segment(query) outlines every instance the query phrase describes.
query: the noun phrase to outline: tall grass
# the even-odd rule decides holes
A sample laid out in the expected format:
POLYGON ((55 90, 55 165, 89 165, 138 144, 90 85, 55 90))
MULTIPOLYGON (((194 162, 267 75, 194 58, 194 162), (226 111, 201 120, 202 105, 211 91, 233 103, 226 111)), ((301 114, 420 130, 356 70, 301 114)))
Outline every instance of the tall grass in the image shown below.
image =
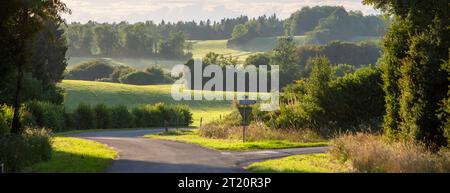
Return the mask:
POLYGON ((333 157, 334 158, 351 164, 355 172, 362 172, 379 173, 383 172, 392 173, 441 173, 450 172, 450 152, 447 150, 442 150, 436 153, 429 150, 422 145, 411 142, 386 142, 382 137, 368 134, 359 133, 354 135, 343 135, 333 140, 330 147, 330 152, 333 157))
POLYGON ((33 129, 29 128, 24 130, 23 134, 19 135, 0 135, 0 163, 3 164, 5 172, 19 172, 26 167, 39 162, 43 161, 47 161, 51 159, 52 154, 52 150, 51 146, 52 142, 50 130, 44 129, 33 129))
MULTIPOLYGON (((315 133, 309 130, 305 129, 273 129, 268 127, 261 123, 256 123, 247 127, 245 131, 245 135, 246 141, 252 142, 253 141, 278 140, 285 140, 293 142, 311 142, 326 141, 315 133)), ((232 126, 224 124, 213 124, 208 124, 200 128, 198 132, 200 136, 208 138, 217 139, 230 139, 241 140, 243 137, 243 127, 239 126, 232 126)))

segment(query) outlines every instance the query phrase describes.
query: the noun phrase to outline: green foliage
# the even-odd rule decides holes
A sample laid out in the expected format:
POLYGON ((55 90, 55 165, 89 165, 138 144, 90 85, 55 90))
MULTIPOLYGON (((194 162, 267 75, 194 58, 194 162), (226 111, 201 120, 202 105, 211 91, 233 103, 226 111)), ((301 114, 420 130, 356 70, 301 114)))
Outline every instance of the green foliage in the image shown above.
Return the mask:
MULTIPOLYGON (((443 106, 441 112, 442 110, 441 116, 440 114, 440 119, 445 122, 445 134, 448 140, 449 138, 450 140, 450 84, 449 87, 449 91, 447 95, 447 98, 443 100, 443 106)), ((444 69, 448 74, 448 78, 450 82, 450 58, 447 62, 442 65, 442 69, 444 69)))
POLYGON ((384 97, 381 85, 381 70, 370 66, 359 69, 352 73, 345 74, 343 77, 337 76, 333 66, 330 66, 327 58, 315 58, 310 61, 312 65, 312 71, 308 79, 296 81, 298 82, 285 88, 281 98, 283 103, 279 112, 272 116, 266 116, 263 119, 267 125, 277 128, 310 128, 326 136, 331 135, 338 131, 352 131, 369 130, 375 133, 380 127, 380 120, 384 113, 384 97))
POLYGON ((98 129, 110 129, 112 124, 112 113, 111 113, 109 108, 104 104, 97 104, 94 108, 95 113, 96 127, 98 129))
POLYGON ((262 66, 269 66, 271 58, 269 54, 267 53, 260 53, 249 56, 247 59, 246 59, 244 64, 245 66, 249 65, 253 65, 257 67, 262 66))
POLYGON ((50 129, 54 131, 62 131, 67 129, 66 122, 65 110, 64 106, 51 103, 47 102, 36 101, 32 101, 25 104, 25 111, 31 115, 28 119, 24 124, 31 127, 46 128, 50 129))
POLYGON ((91 81, 112 82, 128 84, 137 85, 148 85, 165 84, 172 83, 173 81, 172 77, 161 68, 157 66, 153 66, 143 71, 139 71, 133 68, 126 66, 116 66, 112 65, 108 60, 98 59, 82 63, 74 67, 69 71, 67 79, 76 80, 87 80, 91 81))
POLYGON ((126 22, 122 22, 118 24, 110 24, 104 23, 102 24, 91 21, 85 24, 75 23, 70 24, 66 30, 68 35, 69 45, 69 56, 90 56, 113 57, 136 57, 147 58, 151 57, 166 58, 173 58, 182 59, 191 58, 191 54, 185 52, 186 44, 186 34, 170 26, 160 26, 150 22, 130 24, 126 22))
POLYGON ((92 60, 94 61, 90 61, 82 63, 71 69, 67 78, 67 79, 78 80, 86 80, 95 81, 100 79, 107 78, 112 74, 115 69, 114 67, 105 60, 92 60))
POLYGON ((278 38, 276 48, 273 50, 272 57, 270 62, 270 66, 279 65, 280 75, 280 87, 283 87, 291 83, 299 77, 299 73, 300 67, 296 65, 299 60, 297 53, 297 48, 292 38, 286 37, 278 38))
POLYGON ((192 122, 192 114, 187 106, 173 106, 160 103, 153 105, 146 105, 138 107, 133 108, 132 111, 135 121, 135 126, 140 128, 147 127, 175 126, 184 127, 188 127, 192 122))
POLYGON ((83 130, 94 129, 95 127, 96 119, 95 112, 90 105, 87 105, 82 103, 78 105, 74 112, 74 116, 75 128, 79 130, 83 130))
POLYGON ((160 68, 158 67, 151 67, 143 71, 138 71, 132 72, 121 77, 119 79, 120 82, 125 84, 138 85, 151 85, 164 84, 168 84, 173 82, 173 79, 160 68))
POLYGON ((352 12, 354 11, 347 12, 344 8, 340 7, 334 10, 329 16, 325 18, 320 20, 318 24, 314 30, 308 33, 308 38, 310 43, 314 43, 325 44, 330 42, 334 40, 340 40, 349 41, 358 36, 383 36, 386 30, 386 26, 383 18, 375 16, 365 16, 360 12, 352 12))
POLYGON ((11 126, 13 115, 13 109, 5 105, 0 105, 0 136, 2 136, 8 133, 9 133, 11 126))
POLYGON ((128 66, 116 66, 114 70, 110 75, 108 79, 111 82, 120 83, 120 78, 126 75, 136 71, 137 70, 133 68, 128 66))
POLYGON ((26 167, 31 165, 42 161, 49 161, 52 155, 51 140, 50 132, 46 130, 39 130, 27 129, 23 134, 19 135, 4 135, 0 136, 0 163, 3 163, 5 168, 5 172, 19 172, 26 167))
POLYGON ((134 127, 133 122, 134 118, 133 115, 126 106, 120 105, 118 106, 112 107, 110 108, 111 112, 112 122, 112 128, 132 128, 134 127))
POLYGON ((340 7, 326 6, 317 6, 313 7, 303 7, 301 10, 294 12, 286 22, 286 32, 291 35, 302 35, 309 31, 313 31, 319 23, 320 20, 326 18, 332 14, 336 9, 341 9, 340 7))
POLYGON ((62 79, 62 74, 66 65, 65 60, 66 47, 62 33, 58 28, 64 21, 59 14, 70 12, 66 5, 60 1, 52 1, 48 0, 38 1, 29 1, 11 0, 2 4, 0 11, 0 43, 2 47, 0 50, 0 62, 2 65, 0 77, 0 84, 13 83, 14 92, 9 92, 4 86, 0 90, 0 95, 12 97, 14 102, 8 103, 13 105, 14 111, 11 133, 17 134, 21 133, 20 116, 19 112, 23 93, 22 83, 25 73, 31 73, 39 80, 43 82, 43 88, 53 85, 62 79))
POLYGON ((448 48, 450 44, 449 29, 450 24, 448 19, 449 13, 448 2, 443 0, 430 2, 416 0, 412 1, 395 1, 365 0, 364 3, 372 5, 393 16, 394 20, 383 44, 383 55, 381 62, 383 69, 384 90, 386 94, 386 101, 385 132, 388 138, 421 141, 434 150, 447 145, 447 140, 443 133, 447 123, 439 115, 443 105, 442 101, 447 97, 449 81, 448 74, 440 68, 449 58, 448 48))
POLYGON ((270 37, 283 35, 283 26, 282 21, 278 19, 275 14, 269 17, 264 15, 260 17, 252 19, 244 24, 240 24, 235 26, 231 37, 227 43, 227 47, 232 48, 239 48, 246 43, 251 40, 255 38, 262 37, 270 37))

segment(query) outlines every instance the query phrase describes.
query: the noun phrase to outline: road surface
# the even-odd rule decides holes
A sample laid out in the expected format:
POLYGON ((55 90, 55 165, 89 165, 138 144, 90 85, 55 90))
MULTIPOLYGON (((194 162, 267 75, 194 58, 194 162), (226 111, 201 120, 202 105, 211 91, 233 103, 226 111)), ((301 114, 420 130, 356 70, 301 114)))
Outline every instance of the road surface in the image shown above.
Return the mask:
POLYGON ((144 135, 154 133, 162 132, 162 129, 150 129, 148 130, 110 131, 90 132, 70 135, 68 136, 93 140, 107 145, 115 149, 119 153, 119 157, 113 162, 107 172, 114 173, 245 173, 244 167, 251 163, 264 160, 278 158, 292 155, 301 154, 321 153, 326 151, 327 147, 302 148, 271 150, 247 152, 222 152, 208 149, 195 145, 171 141, 143 138, 144 135))

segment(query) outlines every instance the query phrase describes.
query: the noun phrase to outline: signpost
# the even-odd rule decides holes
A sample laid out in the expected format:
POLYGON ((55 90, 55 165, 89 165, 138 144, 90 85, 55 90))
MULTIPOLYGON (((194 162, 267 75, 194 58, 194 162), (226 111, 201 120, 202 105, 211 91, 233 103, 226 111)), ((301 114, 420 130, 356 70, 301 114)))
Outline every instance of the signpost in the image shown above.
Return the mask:
POLYGON ((249 100, 245 99, 247 100, 241 100, 240 99, 238 108, 241 115, 243 119, 242 125, 243 127, 243 142, 245 142, 246 130, 250 120, 249 121, 252 111, 252 107, 250 106, 256 104, 257 101, 255 100, 249 100))

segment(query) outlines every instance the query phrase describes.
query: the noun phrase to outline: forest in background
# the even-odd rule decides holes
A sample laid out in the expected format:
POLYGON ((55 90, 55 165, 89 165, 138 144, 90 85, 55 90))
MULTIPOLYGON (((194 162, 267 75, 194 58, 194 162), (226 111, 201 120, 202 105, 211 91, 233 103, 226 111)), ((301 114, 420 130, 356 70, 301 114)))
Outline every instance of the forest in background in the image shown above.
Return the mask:
POLYGON ((140 22, 133 24, 126 22, 108 24, 91 21, 85 24, 77 23, 69 24, 66 30, 69 48, 68 56, 131 57, 175 59, 191 58, 192 42, 186 40, 213 40, 228 39, 228 48, 238 48, 243 44, 255 38, 262 37, 295 36, 306 35, 306 44, 327 44, 334 40, 348 41, 358 37, 380 37, 385 34, 387 25, 383 16, 364 16, 361 12, 347 11, 343 7, 335 6, 317 6, 315 7, 305 7, 294 13, 288 18, 284 20, 279 18, 275 15, 268 16, 264 15, 256 18, 250 18, 246 16, 242 16, 235 18, 227 18, 220 21, 208 21, 168 22, 162 21, 158 24, 152 21, 140 22))

